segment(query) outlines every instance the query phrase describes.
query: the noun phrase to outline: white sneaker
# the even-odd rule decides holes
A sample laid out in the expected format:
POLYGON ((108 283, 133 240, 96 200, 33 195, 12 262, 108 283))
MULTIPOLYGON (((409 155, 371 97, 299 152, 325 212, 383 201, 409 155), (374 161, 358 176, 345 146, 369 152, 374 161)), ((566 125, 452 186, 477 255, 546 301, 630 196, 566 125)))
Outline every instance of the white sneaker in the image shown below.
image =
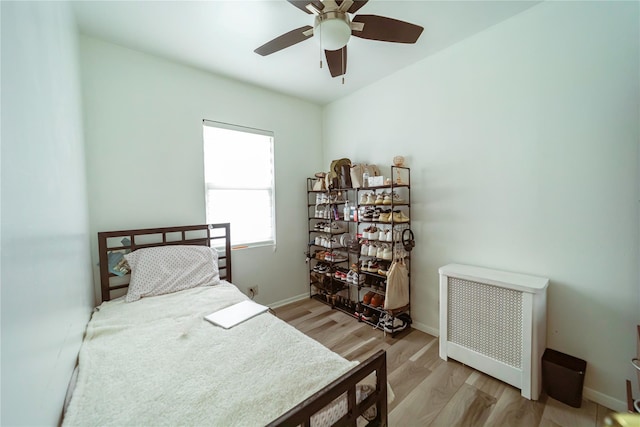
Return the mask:
POLYGON ((370 256, 375 257, 377 252, 377 248, 376 245, 372 244, 369 244, 368 252, 367 255, 370 256))
POLYGON ((366 242, 362 244, 361 249, 361 255, 366 256, 368 255, 369 248, 369 244, 370 243, 366 242))
POLYGON ((387 316, 383 327, 386 332, 391 333, 398 332, 403 330, 407 328, 411 323, 411 319, 408 315, 403 313, 396 317, 387 316))

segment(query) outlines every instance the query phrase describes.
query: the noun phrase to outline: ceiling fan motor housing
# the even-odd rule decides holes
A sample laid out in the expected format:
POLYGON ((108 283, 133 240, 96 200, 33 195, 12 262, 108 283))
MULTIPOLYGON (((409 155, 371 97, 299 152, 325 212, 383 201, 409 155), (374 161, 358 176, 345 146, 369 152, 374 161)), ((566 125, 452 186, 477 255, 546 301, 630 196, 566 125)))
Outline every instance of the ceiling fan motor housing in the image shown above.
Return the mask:
POLYGON ((316 16, 315 20, 313 33, 316 40, 324 50, 328 50, 332 51, 342 49, 349 41, 351 34, 351 30, 350 21, 347 13, 336 11, 329 11, 316 16))

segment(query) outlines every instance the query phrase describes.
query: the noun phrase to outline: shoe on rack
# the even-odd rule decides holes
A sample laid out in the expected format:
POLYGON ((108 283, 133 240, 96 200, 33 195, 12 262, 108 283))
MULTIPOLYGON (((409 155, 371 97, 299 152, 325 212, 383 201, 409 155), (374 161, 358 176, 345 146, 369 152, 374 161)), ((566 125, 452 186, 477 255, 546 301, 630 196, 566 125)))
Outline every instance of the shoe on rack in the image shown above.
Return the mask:
POLYGON ((371 308, 366 308, 361 316, 362 320, 365 320, 371 322, 373 318, 374 310, 369 309, 371 308))
POLYGON ((384 326, 387 321, 388 315, 389 314, 384 313, 378 317, 380 318, 376 324, 376 327, 380 329, 384 329, 384 326))
POLYGON ((383 204, 384 198, 386 194, 386 192, 382 192, 382 193, 377 194, 375 199, 374 202, 375 205, 379 205, 383 204))
POLYGON ((356 273, 355 271, 351 270, 346 274, 346 279, 345 279, 347 283, 351 283, 356 284, 354 281, 354 276, 356 273))
POLYGON ((378 293, 375 293, 373 297, 372 295, 371 302, 371 306, 376 307, 382 307, 384 303, 384 296, 378 293))
POLYGON ((366 222, 370 222, 373 220, 373 216, 374 212, 372 209, 367 207, 368 208, 365 208, 360 218, 360 221, 366 222))
POLYGON ((365 275, 356 272, 356 273, 353 274, 353 279, 352 283, 355 285, 360 285, 364 284, 365 280, 365 275))
POLYGON ((393 255, 392 248, 389 246, 385 245, 385 246, 383 249, 382 255, 381 258, 389 261, 393 259, 393 255))
POLYGON ((361 252, 360 250, 361 255, 366 256, 368 255, 369 248, 369 244, 366 240, 361 246, 361 252))
POLYGON ((362 193, 362 195, 360 197, 360 205, 364 205, 368 204, 368 193, 362 193))
POLYGON ((389 266, 388 263, 380 263, 379 265, 378 274, 385 276, 387 275, 389 266))
POLYGON ((393 214, 392 219, 393 217, 393 222, 398 223, 402 223, 409 222, 409 217, 404 214, 404 212, 397 210, 399 211, 394 211, 393 214))
POLYGON ((371 260, 369 263, 367 272, 368 271, 372 273, 377 273, 380 266, 379 265, 376 261, 371 260))
POLYGON ((393 230, 387 230, 387 234, 386 232, 384 241, 387 242, 393 242, 393 230))
POLYGON ((341 234, 345 232, 346 230, 344 226, 335 222, 334 222, 330 225, 328 233, 329 232, 332 234, 341 234))
POLYGON ((375 293, 370 291, 371 292, 367 292, 363 297, 363 301, 362 302, 367 305, 369 305, 371 304, 371 300, 375 293))
POLYGON ((391 212, 386 212, 384 211, 379 214, 379 221, 382 222, 387 222, 385 223, 391 222, 391 212))
POLYGON ((398 332, 403 330, 407 328, 412 322, 412 321, 409 315, 405 313, 403 313, 395 317, 389 316, 388 315, 385 321, 383 327, 386 332, 391 333, 398 332))
POLYGON ((367 196, 367 202, 366 204, 370 205, 374 205, 375 203, 376 198, 376 194, 374 193, 368 193, 367 196))
POLYGON ((369 246, 367 255, 370 256, 375 257, 377 253, 377 249, 378 249, 376 245, 370 243, 369 246))
POLYGON ((392 204, 404 204, 405 202, 404 198, 403 200, 395 191, 392 194, 392 204))

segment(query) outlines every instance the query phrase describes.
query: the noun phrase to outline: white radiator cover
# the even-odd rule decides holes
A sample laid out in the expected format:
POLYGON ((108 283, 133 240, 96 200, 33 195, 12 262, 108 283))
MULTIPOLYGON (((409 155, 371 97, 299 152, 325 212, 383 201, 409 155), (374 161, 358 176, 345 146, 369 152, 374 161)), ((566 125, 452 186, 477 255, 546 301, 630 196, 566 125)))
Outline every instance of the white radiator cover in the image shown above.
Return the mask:
POLYGON ((540 277, 459 264, 450 264, 440 268, 440 357, 446 361, 449 357, 521 389, 521 395, 527 399, 538 400, 541 390, 541 359, 546 346, 546 295, 549 279, 540 277))

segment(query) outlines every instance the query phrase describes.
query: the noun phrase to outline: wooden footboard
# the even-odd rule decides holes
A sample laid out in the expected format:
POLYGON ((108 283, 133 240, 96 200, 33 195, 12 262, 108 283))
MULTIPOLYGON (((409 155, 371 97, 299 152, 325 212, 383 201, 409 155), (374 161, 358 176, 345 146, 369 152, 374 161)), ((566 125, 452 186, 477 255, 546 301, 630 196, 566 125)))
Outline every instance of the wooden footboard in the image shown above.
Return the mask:
POLYGON ((306 427, 310 426, 312 416, 342 395, 347 392, 348 412, 333 425, 346 426, 356 426, 357 420, 366 410, 375 405, 377 409, 377 417, 366 425, 386 427, 388 423, 387 400, 387 375, 386 354, 385 350, 380 350, 371 357, 301 403, 269 424, 269 427, 274 426, 293 427, 301 425, 306 427), (359 382, 374 372, 376 376, 375 390, 358 405, 356 401, 356 387, 359 382))

